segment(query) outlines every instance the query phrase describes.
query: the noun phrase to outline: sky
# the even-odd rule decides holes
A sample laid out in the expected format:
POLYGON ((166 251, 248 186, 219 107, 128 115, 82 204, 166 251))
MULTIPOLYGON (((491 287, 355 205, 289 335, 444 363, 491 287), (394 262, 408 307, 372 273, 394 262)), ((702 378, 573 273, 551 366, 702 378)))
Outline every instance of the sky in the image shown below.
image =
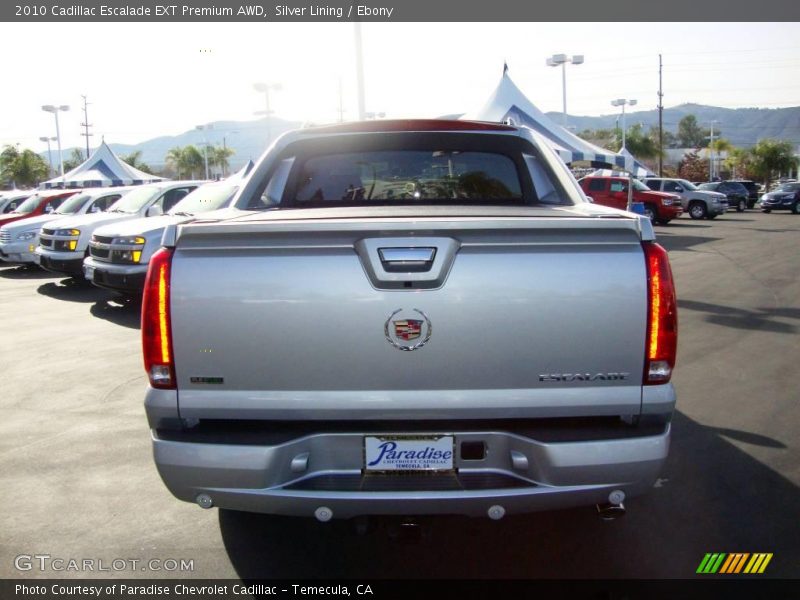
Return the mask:
MULTIPOLYGON (((82 146, 82 94, 88 97, 93 146, 100 141, 133 144, 163 135, 175 135, 215 120, 255 120, 254 112, 264 108, 265 97, 252 86, 259 81, 282 85, 269 96, 275 117, 320 123, 337 121, 340 95, 346 121, 357 118, 354 29, 353 23, 0 23, 0 44, 4 84, 0 92, 0 145, 15 144, 41 152, 47 148, 38 138, 55 135, 54 116, 40 109, 44 104, 70 105, 70 111, 59 115, 62 147, 82 146)), ((545 59, 554 53, 583 54, 585 63, 567 66, 567 110, 572 115, 601 115, 619 112, 609 102, 616 98, 637 99, 635 110, 651 110, 658 105, 658 53, 663 55, 664 106, 669 107, 688 102, 733 108, 800 106, 800 23, 363 23, 362 30, 367 111, 385 113, 387 118, 432 117, 480 109, 499 81, 505 61, 516 84, 543 112, 562 110, 561 69, 546 66, 545 59)))

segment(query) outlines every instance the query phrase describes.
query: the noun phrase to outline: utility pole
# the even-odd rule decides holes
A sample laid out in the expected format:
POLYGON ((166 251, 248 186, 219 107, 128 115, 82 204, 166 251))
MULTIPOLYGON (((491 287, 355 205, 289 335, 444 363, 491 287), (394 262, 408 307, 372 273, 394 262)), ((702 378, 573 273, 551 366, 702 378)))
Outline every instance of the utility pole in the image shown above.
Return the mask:
POLYGON ((663 144, 663 101, 662 78, 662 55, 659 53, 659 89, 658 93, 659 101, 658 107, 659 123, 659 142, 658 165, 659 177, 663 177, 663 153, 664 149, 663 144))
POLYGON ((89 103, 88 103, 86 95, 81 95, 83 102, 84 122, 80 124, 86 130, 80 135, 86 137, 86 158, 88 159, 90 154, 89 137, 94 134, 89 133, 89 127, 94 126, 88 122, 88 112, 87 108, 89 103))

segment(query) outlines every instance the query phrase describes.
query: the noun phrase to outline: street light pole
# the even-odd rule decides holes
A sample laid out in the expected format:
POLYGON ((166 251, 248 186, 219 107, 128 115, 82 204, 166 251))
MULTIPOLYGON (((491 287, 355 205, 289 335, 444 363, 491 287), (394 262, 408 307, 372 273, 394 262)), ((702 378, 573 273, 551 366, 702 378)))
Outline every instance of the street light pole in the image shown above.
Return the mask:
POLYGON ((62 179, 62 185, 65 183, 64 174, 63 158, 60 137, 60 132, 58 116, 58 111, 69 111, 69 105, 61 105, 57 106, 53 105, 43 105, 41 108, 43 111, 53 113, 55 117, 57 146, 58 150, 60 169, 60 175, 62 179))
POLYGON ((626 149, 626 117, 625 106, 628 105, 633 106, 637 104, 637 100, 633 99, 616 99, 611 101, 612 106, 622 106, 622 149, 626 149))
POLYGON ((265 94, 265 111, 257 111, 253 114, 259 115, 263 114, 266 118, 267 132, 267 143, 270 144, 272 135, 271 132, 271 117, 272 111, 270 107, 270 90, 279 91, 283 88, 280 83, 269 83, 259 82, 254 84, 254 89, 265 94))
POLYGON ((206 133, 206 129, 212 128, 212 125, 208 124, 204 125, 197 125, 196 129, 203 131, 204 160, 205 166, 205 179, 209 181, 209 170, 207 150, 208 150, 208 145, 206 133))
POLYGON ((562 124, 566 129, 567 123, 567 108, 566 85, 566 64, 571 63, 576 65, 584 63, 584 55, 578 55, 568 56, 565 54, 555 54, 546 59, 546 65, 554 67, 561 66, 562 68, 562 99, 563 103, 562 124))
POLYGON ((713 162, 714 154, 713 146, 714 138, 714 124, 720 122, 716 120, 712 120, 710 123, 709 150, 709 182, 713 181, 714 173, 714 166, 713 162))
POLYGON ((54 141, 58 138, 54 137, 45 137, 43 136, 39 138, 41 142, 42 141, 47 143, 48 155, 49 168, 48 177, 52 176, 53 169, 51 149, 50 141, 54 141))

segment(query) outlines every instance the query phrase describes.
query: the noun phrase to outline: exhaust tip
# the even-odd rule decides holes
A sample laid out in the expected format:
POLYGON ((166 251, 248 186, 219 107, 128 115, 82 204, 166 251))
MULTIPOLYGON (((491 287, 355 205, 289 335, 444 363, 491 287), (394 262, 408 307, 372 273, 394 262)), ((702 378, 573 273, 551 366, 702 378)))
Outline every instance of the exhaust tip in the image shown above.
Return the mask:
POLYGON ((605 503, 607 504, 597 504, 596 506, 598 514, 603 521, 611 521, 623 517, 626 513, 625 505, 621 503, 615 504, 605 503))

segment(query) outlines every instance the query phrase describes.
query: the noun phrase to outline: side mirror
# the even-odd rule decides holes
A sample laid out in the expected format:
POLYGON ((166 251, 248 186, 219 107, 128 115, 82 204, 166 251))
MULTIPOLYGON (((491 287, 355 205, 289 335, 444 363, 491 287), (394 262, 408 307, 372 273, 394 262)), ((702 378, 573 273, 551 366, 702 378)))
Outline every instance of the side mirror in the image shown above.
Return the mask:
POLYGON ((163 215, 163 210, 161 206, 156 204, 148 208, 146 212, 146 216, 149 217, 159 216, 163 215))

